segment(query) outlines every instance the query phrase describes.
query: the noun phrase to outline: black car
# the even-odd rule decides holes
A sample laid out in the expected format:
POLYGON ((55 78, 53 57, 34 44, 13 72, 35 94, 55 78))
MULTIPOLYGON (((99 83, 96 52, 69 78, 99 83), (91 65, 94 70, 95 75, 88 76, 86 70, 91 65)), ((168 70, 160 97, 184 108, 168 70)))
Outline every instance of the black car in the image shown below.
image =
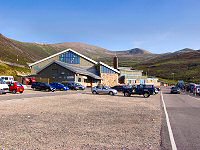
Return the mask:
POLYGON ((85 90, 85 86, 82 85, 78 83, 74 82, 62 82, 62 84, 68 87, 70 88, 68 89, 75 90, 85 90))
POLYGON ((117 85, 113 87, 110 88, 117 90, 119 92, 123 91, 124 87, 124 85, 117 85))
POLYGON ((171 87, 171 92, 169 93, 174 94, 180 94, 180 88, 176 87, 171 87))
POLYGON ((47 83, 39 82, 35 82, 31 84, 33 85, 30 87, 34 90, 46 91, 50 91, 54 92, 56 89, 51 86, 47 83))
POLYGON ((135 95, 142 95, 146 98, 147 98, 151 95, 154 95, 155 93, 155 89, 154 85, 149 85, 139 84, 141 85, 133 86, 129 86, 125 87, 123 91, 125 97, 126 96, 131 96, 132 94, 135 95))
POLYGON ((186 91, 192 93, 193 93, 195 85, 195 83, 188 83, 190 84, 186 85, 186 91))

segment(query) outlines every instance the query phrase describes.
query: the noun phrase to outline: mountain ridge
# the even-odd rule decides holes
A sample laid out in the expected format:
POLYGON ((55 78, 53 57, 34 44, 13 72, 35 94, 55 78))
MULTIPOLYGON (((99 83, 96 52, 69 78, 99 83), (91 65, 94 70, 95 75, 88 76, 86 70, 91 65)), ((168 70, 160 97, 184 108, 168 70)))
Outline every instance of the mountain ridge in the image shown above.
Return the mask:
POLYGON ((139 48, 134 48, 129 50, 119 51, 111 51, 100 47, 78 42, 68 42, 52 44, 22 42, 8 38, 1 34, 0 35, 0 74, 13 74, 13 72, 25 71, 25 73, 28 69, 27 63, 31 63, 39 60, 66 49, 71 48, 80 53, 97 61, 101 61, 106 63, 112 67, 112 63, 113 57, 117 55, 119 59, 119 66, 131 67, 144 70, 144 72, 148 72, 149 75, 156 76, 163 78, 167 78, 171 79, 171 74, 172 72, 176 74, 175 78, 189 80, 191 76, 193 80, 196 79, 200 82, 199 74, 200 70, 200 50, 196 50, 187 48, 173 52, 166 53, 162 54, 154 54, 146 50, 139 48), (19 66, 26 66, 27 69, 19 66))

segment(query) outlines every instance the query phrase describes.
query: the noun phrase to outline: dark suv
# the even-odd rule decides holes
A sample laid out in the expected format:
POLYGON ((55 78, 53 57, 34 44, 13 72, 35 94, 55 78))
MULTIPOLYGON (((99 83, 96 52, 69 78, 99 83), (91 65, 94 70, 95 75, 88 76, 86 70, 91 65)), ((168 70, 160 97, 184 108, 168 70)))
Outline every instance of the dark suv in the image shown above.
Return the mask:
POLYGON ((56 89, 49 85, 49 84, 41 82, 34 82, 34 84, 33 82, 31 88, 34 90, 49 91, 50 91, 54 92, 56 89))
POLYGON ((147 98, 151 95, 153 95, 157 92, 155 92, 155 88, 154 85, 149 85, 139 84, 141 85, 133 86, 128 86, 124 87, 123 91, 124 95, 125 96, 138 95, 142 95, 146 98, 147 98))

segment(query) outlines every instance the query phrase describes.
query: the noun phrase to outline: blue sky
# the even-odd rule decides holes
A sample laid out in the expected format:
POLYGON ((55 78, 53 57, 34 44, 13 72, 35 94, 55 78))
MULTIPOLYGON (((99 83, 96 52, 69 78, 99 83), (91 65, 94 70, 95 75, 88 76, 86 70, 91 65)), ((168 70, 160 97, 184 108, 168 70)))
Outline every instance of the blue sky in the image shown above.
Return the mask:
POLYGON ((110 50, 124 50, 137 47, 149 50, 154 53, 161 53, 179 50, 187 47, 195 49, 200 49, 200 0, 8 0, 0 0, 0 32, 6 36, 20 41, 31 42, 51 43, 72 42, 82 42, 106 48, 110 50))

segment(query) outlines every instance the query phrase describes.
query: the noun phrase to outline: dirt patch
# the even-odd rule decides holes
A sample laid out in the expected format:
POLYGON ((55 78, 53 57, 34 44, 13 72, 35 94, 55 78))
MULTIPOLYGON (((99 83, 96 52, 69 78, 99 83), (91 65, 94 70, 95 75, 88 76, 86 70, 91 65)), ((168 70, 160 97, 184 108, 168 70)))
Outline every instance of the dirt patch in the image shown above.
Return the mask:
POLYGON ((152 96, 148 99, 140 97, 129 97, 101 95, 92 95, 88 93, 78 94, 73 93, 73 94, 57 96, 53 96, 37 98, 26 98, 22 100, 18 100, 0 101, 0 145, 2 149, 76 149, 74 150, 83 149, 114 149, 112 150, 121 149, 127 150, 130 149, 160 149, 161 110, 160 105, 160 95, 152 96))

